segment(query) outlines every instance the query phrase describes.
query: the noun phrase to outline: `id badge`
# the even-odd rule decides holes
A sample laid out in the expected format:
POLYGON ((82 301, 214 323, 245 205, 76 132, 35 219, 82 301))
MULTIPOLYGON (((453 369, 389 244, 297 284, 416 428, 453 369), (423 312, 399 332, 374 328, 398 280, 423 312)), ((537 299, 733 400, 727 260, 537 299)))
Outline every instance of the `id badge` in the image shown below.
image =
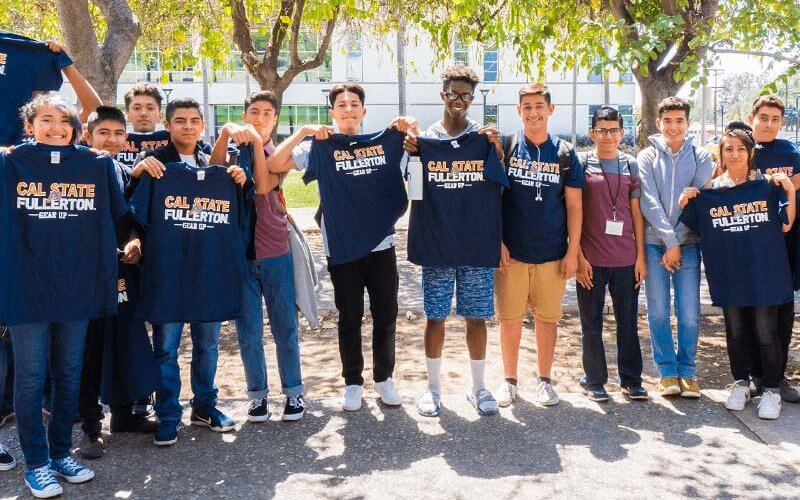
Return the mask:
POLYGON ((622 221, 606 220, 606 226, 605 233, 609 235, 621 236, 623 233, 623 228, 624 224, 622 221))

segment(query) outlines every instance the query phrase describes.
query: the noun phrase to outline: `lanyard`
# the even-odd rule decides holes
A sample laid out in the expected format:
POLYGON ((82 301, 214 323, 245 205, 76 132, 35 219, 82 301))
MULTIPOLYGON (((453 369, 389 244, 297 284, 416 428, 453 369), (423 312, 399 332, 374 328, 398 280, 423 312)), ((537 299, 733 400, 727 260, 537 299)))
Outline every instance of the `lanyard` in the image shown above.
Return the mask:
POLYGON ((600 163, 600 168, 603 173, 603 177, 605 181, 611 198, 612 210, 612 215, 613 221, 616 221, 617 208, 617 203, 621 189, 622 184, 621 175, 622 177, 621 165, 619 155, 616 156, 617 164, 618 184, 616 193, 615 197, 612 193, 612 190, 607 176, 603 169, 602 165, 602 161, 598 158, 598 162, 600 163))

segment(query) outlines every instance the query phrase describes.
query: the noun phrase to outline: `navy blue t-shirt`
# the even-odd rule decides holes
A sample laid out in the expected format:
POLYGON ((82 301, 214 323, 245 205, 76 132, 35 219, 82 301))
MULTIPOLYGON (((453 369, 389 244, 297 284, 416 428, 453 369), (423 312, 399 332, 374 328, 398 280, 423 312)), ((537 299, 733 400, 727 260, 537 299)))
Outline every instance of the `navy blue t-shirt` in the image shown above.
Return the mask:
POLYGON ((252 144, 244 144, 236 148, 235 159, 236 164, 244 170, 247 176, 247 181, 243 189, 243 197, 242 216, 244 223, 243 233, 245 238, 244 245, 247 260, 256 260, 255 247, 255 232, 257 220, 257 212, 255 204, 255 183, 253 169, 253 148, 252 144))
MULTIPOLYGON (((166 130, 159 130, 149 133, 140 133, 132 132, 128 133, 126 144, 117 155, 117 160, 127 166, 132 168, 138 155, 144 151, 151 151, 167 145, 171 143, 170 133, 166 130)), ((201 139, 198 143, 202 152, 209 155, 212 153, 213 146, 201 139)))
POLYGON ((485 135, 472 132, 451 140, 444 140, 419 137, 418 142, 423 175, 423 199, 412 201, 408 238, 408 259, 417 265, 451 267, 458 266, 495 267, 499 265, 502 230, 501 209, 501 186, 508 186, 508 180, 499 160, 494 146, 490 144, 485 135))
POLYGON ((778 305, 793 301, 792 288, 787 251, 783 239, 782 224, 786 222, 786 198, 784 190, 764 180, 753 180, 731 188, 705 189, 685 207, 679 220, 692 230, 699 234, 706 275, 713 304, 722 307, 738 307, 778 305))
POLYGON ((242 192, 231 180, 225 167, 215 166, 196 168, 183 163, 168 163, 163 178, 156 180, 144 174, 131 199, 131 207, 137 220, 146 230, 144 241, 141 285, 143 297, 141 306, 145 319, 156 324, 175 322, 212 322, 232 319, 238 316, 241 308, 242 286, 245 261, 243 229, 242 192))
MULTIPOLYGON (((760 143, 756 146, 754 160, 756 166, 763 174, 772 174, 780 171, 790 177, 800 174, 800 153, 794 145, 789 140, 777 139, 768 143, 760 143)), ((784 234, 790 261, 793 279, 793 288, 796 290, 800 289, 800 240, 800 224, 795 223, 790 231, 784 234)), ((795 198, 800 202, 800 195, 795 198)))
POLYGON ((407 208, 407 202, 401 168, 404 153, 402 148, 404 135, 395 129, 388 129, 377 133, 351 136, 338 133, 323 141, 314 140, 311 146, 308 165, 303 176, 304 183, 318 180, 321 202, 321 206, 330 255, 330 262, 335 265, 353 261, 368 255, 375 247, 389 235, 394 233, 394 225, 407 208))
POLYGON ((14 145, 22 141, 23 125, 19 117, 19 108, 32 99, 33 91, 57 91, 63 83, 61 69, 72 64, 72 60, 63 52, 57 53, 50 51, 44 43, 0 30, 0 103, 0 146, 14 145))
POLYGON ((559 138, 551 136, 542 144, 537 147, 525 138, 521 130, 517 135, 516 147, 512 148, 503 160, 510 186, 503 193, 502 207, 503 219, 503 240, 512 258, 525 263, 537 264, 562 259, 566 253, 568 241, 565 187, 582 189, 584 185, 583 170, 575 152, 571 149, 569 168, 562 169, 559 159, 559 138))
POLYGON ((81 146, 50 146, 39 143, 20 144, 11 154, 0 154, 0 217, 2 221, 3 251, 0 273, 4 277, 6 294, 0 307, 0 319, 10 324, 86 320, 115 314, 117 309, 117 247, 115 222, 129 211, 117 180, 116 168, 111 157, 97 155, 81 146))

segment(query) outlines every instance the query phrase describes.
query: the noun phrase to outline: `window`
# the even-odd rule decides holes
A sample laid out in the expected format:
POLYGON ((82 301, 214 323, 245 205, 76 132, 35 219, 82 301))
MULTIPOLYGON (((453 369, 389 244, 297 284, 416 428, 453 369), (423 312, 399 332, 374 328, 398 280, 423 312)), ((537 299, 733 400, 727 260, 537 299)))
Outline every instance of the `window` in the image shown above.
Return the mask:
POLYGON ((144 81, 153 82, 158 82, 161 77, 161 60, 159 51, 148 51, 146 52, 134 51, 127 63, 119 80, 120 83, 128 83, 144 81))
POLYGON ((498 79, 498 49, 493 49, 491 50, 487 50, 484 54, 483 67, 484 75, 483 82, 496 82, 498 79))
POLYGON ((634 83, 633 76, 634 75, 630 72, 625 72, 620 75, 620 80, 622 83, 629 84, 634 83))
POLYGON ((331 125, 332 121, 328 113, 328 107, 320 105, 282 105, 278 123, 278 132, 279 137, 284 137, 294 132, 298 126, 309 124, 326 124, 331 125))
POLYGON ((216 105, 214 108, 215 137, 218 137, 222 128, 226 123, 231 122, 240 124, 244 124, 242 116, 244 109, 244 105, 216 105))
POLYGON ((484 113, 483 122, 485 126, 491 124, 497 126, 499 122, 499 109, 498 105, 486 105, 484 108, 484 113))
POLYGON ((461 62, 468 66, 469 64, 469 47, 460 41, 455 41, 453 48, 453 62, 461 62))
MULTIPOLYGON (((328 50, 324 56, 322 65, 316 68, 300 73, 295 79, 293 83, 318 83, 331 82, 332 74, 332 53, 330 45, 328 50)), ((298 56, 301 61, 311 60, 316 56, 318 48, 321 43, 322 35, 308 31, 301 31, 299 35, 298 46, 298 56)), ((278 72, 282 73, 288 68, 290 59, 289 54, 289 40, 285 40, 278 57, 278 72)))
POLYGON ((361 37, 361 33, 351 33, 346 60, 346 68, 347 80, 350 82, 359 82, 363 81, 363 51, 361 37))
MULTIPOLYGON (((588 83, 603 83, 603 72, 602 68, 596 69, 593 67, 589 69, 589 73, 587 79, 588 83)), ((596 57, 593 61, 592 66, 598 65, 600 63, 600 59, 596 57)))

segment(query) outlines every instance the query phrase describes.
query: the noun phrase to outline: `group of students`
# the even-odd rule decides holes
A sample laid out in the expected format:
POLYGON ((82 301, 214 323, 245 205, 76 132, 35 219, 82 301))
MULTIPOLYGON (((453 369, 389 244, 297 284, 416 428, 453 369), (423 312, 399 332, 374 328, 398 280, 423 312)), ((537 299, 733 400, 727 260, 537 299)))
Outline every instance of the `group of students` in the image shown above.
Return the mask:
MULTIPOLYGON (((360 133, 367 106, 364 87, 354 83, 333 85, 328 95, 334 125, 303 125, 277 146, 272 142, 280 103, 273 93, 261 90, 244 99, 243 125, 226 123, 213 147, 201 141, 206 125, 198 102, 180 97, 168 102, 161 132, 161 93, 152 84, 135 84, 125 95, 125 112, 81 98, 85 115, 50 93, 33 97, 21 110, 27 142, 14 138, 0 158, 0 321, 8 325, 13 354, 13 403, 20 443, 26 462, 25 482, 36 498, 60 495, 59 477, 72 484, 91 480, 95 473, 71 457, 71 430, 77 414, 84 434, 77 453, 88 459, 104 455, 101 401, 111 407, 111 432, 152 433, 158 447, 176 443, 181 425, 179 347, 186 322, 192 337, 190 423, 219 432, 233 431, 236 422, 217 408, 216 372, 221 320, 235 320, 249 400, 248 421, 265 422, 269 415, 262 304, 266 303, 285 403, 282 420, 299 420, 305 414, 297 316, 298 305, 314 299, 314 265, 293 229, 280 188, 287 171, 300 170, 305 182, 317 181, 320 195, 319 223, 338 314, 338 341, 344 382, 343 411, 359 410, 364 387, 362 337, 366 289, 371 314, 374 389, 385 406, 403 404, 394 380, 398 285, 394 227, 411 202, 407 258, 422 268, 427 388, 417 401, 417 412, 430 418, 442 414, 441 368, 446 321, 452 310, 464 318, 471 380, 465 396, 480 415, 492 415, 517 399, 520 338, 529 308, 535 321, 537 372, 533 400, 544 407, 560 402, 550 376, 567 280, 575 275, 582 331, 584 376, 580 383, 592 401, 607 401, 608 372, 602 336, 605 293, 610 291, 616 322, 619 383, 626 398, 647 401, 637 323, 639 287, 644 282, 653 355, 661 378, 655 389, 662 396, 700 397, 695 362, 699 330, 700 259, 703 254, 712 300, 723 309, 733 382, 726 407, 741 411, 752 394, 760 394, 759 417, 778 419, 782 400, 800 399, 784 376, 793 323, 793 289, 800 288, 794 265, 799 253, 794 222, 800 155, 789 142, 776 139, 786 109, 778 96, 763 96, 754 103, 750 121, 722 133, 717 162, 688 135, 690 104, 673 96, 659 103, 656 134, 637 158, 619 151, 625 124, 617 109, 604 105, 593 114, 588 132, 596 147, 578 155, 572 145, 547 131, 555 106, 546 85, 522 86, 517 108, 523 128, 508 136, 467 116, 479 82, 474 70, 456 63, 442 73, 442 119, 423 132, 414 118, 398 117, 379 132, 360 133), (504 380, 493 395, 484 382, 488 320, 499 320, 504 380), (671 326, 671 289, 677 318, 677 346, 671 326), (150 419, 148 403, 153 391, 156 420, 150 419), (42 421, 43 405, 50 416, 47 432, 42 421)), ((15 460, 2 448, 0 469, 14 468, 15 460)))

